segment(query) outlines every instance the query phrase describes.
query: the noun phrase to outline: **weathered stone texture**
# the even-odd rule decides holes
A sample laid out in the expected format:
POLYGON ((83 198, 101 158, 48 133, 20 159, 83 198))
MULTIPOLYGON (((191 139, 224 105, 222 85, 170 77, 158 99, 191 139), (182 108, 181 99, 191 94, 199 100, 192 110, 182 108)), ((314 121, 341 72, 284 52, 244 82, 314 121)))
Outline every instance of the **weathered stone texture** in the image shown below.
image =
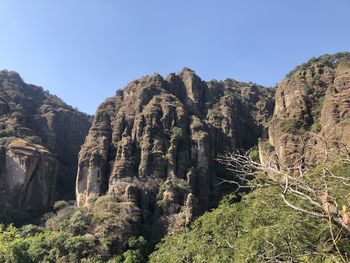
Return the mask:
POLYGON ((331 152, 336 153, 343 145, 350 146, 350 53, 339 53, 333 56, 327 55, 313 59, 306 63, 298 67, 285 78, 279 85, 276 91, 276 104, 272 120, 269 126, 269 139, 270 143, 276 150, 280 164, 285 168, 294 166, 301 157, 304 166, 313 166, 317 162, 324 161, 326 157, 325 147, 331 152))
POLYGON ((256 144, 273 110, 273 100, 274 90, 261 87, 254 84, 241 83, 233 80, 204 82, 191 69, 185 69, 177 74, 173 73, 164 78, 157 74, 134 81, 122 90, 118 90, 115 97, 109 99, 101 105, 97 111, 92 127, 79 155, 78 172, 76 190, 77 202, 79 206, 88 205, 96 196, 107 195, 117 196, 121 202, 129 201, 135 203, 141 210, 143 224, 147 225, 149 232, 159 236, 165 231, 182 227, 194 217, 205 211, 213 205, 213 200, 219 195, 217 183, 218 171, 214 160, 218 153, 238 148, 250 148, 256 144), (160 229, 152 232, 152 227, 160 229))
POLYGON ((20 211, 29 208, 38 213, 49 209, 53 202, 59 198, 74 199, 74 188, 77 165, 77 155, 91 124, 91 117, 76 110, 62 102, 59 98, 50 94, 39 87, 24 83, 16 72, 0 71, 0 197, 0 206, 9 211, 16 209, 20 211))

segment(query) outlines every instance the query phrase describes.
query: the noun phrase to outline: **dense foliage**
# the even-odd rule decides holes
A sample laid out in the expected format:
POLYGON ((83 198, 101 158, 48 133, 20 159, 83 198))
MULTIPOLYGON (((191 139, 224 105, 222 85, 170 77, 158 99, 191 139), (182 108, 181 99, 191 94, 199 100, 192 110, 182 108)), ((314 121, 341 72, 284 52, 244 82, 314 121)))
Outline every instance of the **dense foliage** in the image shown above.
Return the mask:
MULTIPOLYGON (((147 255, 150 251, 148 243, 142 236, 129 238, 127 244, 117 243, 122 240, 121 233, 127 234, 130 221, 138 212, 127 203, 118 203, 111 197, 103 196, 93 201, 88 208, 77 208, 72 204, 62 201, 56 202, 54 208, 57 212, 47 215, 45 227, 28 225, 18 228, 11 225, 7 226, 0 225, 0 262, 17 263, 52 262, 106 262, 113 263, 172 262, 308 262, 349 262, 350 238, 341 228, 324 220, 304 215, 286 206, 279 194, 282 189, 271 186, 255 190, 251 193, 243 195, 239 203, 237 196, 231 195, 224 198, 218 208, 206 213, 195 221, 186 231, 170 235, 161 242, 147 260, 147 255), (335 242, 332 234, 336 235, 335 242)), ((340 206, 347 206, 349 202, 347 192, 338 189, 340 206)), ((349 167, 334 165, 335 174, 349 174, 349 167)), ((307 203, 299 203, 302 207, 307 208, 307 203)), ((300 200, 293 200, 298 204, 300 200)), ((316 184, 318 179, 314 178, 316 184)))
POLYGON ((348 52, 340 52, 333 55, 326 54, 322 56, 316 58, 314 57, 305 63, 301 64, 296 67, 286 75, 286 78, 289 78, 294 74, 299 71, 303 71, 309 68, 312 64, 313 63, 318 63, 323 64, 327 66, 332 67, 338 63, 342 60, 349 60, 350 58, 350 53, 348 52))
POLYGON ((88 208, 77 208, 72 204, 65 201, 59 201, 55 203, 54 208, 57 211, 46 215, 45 227, 40 227, 32 225, 26 225, 21 228, 17 228, 12 225, 6 226, 0 224, 0 262, 17 263, 58 262, 93 262, 132 263, 145 262, 148 251, 148 243, 142 236, 136 237, 131 236, 131 227, 133 218, 136 218, 138 211, 128 203, 118 203, 111 197, 100 197, 93 202, 88 208), (123 243, 124 239, 128 242, 123 243))
MULTIPOLYGON (((158 245, 157 249, 150 257, 150 262, 328 262, 333 262, 338 257, 331 239, 327 221, 321 222, 313 218, 304 216, 288 208, 278 196, 278 189, 272 188, 260 189, 243 197, 242 202, 231 204, 225 201, 216 209, 205 214, 194 223, 190 231, 186 233, 174 234, 166 238, 158 245)), ((344 255, 350 250, 350 239, 339 234, 338 247, 344 255)))
POLYGON ((147 243, 142 237, 136 238, 130 238, 128 244, 128 249, 119 256, 112 258, 108 251, 108 247, 104 244, 102 244, 91 235, 78 236, 74 236, 64 232, 47 231, 32 225, 28 225, 19 229, 11 225, 6 228, 1 225, 0 232, 0 262, 17 263, 52 262, 60 262, 64 263, 71 262, 109 262, 114 263, 145 262, 146 247, 147 243))

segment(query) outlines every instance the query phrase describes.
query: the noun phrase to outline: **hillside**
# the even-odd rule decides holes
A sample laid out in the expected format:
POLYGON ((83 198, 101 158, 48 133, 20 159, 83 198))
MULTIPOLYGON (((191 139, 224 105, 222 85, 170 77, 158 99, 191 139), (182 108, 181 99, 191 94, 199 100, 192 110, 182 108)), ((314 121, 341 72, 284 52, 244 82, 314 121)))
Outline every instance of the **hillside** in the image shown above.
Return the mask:
POLYGON ((313 59, 291 71, 276 89, 274 114, 268 125, 269 138, 259 139, 259 148, 261 165, 237 168, 239 164, 249 164, 253 161, 241 162, 245 157, 239 154, 238 161, 227 160, 228 168, 249 173, 251 168, 256 169, 256 174, 247 185, 256 190, 249 194, 241 194, 242 200, 236 203, 236 196, 228 196, 217 209, 205 214, 192 224, 190 230, 168 236, 158 246, 156 250, 150 257, 150 262, 350 262, 349 252, 350 246, 349 198, 350 164, 350 53, 338 53, 334 55, 326 55, 313 59))
POLYGON ((0 71, 0 78, 0 189, 0 205, 2 209, 1 222, 24 222, 37 218, 41 213, 50 209, 54 201, 61 199, 74 199, 74 184, 77 167, 77 154, 91 125, 91 117, 78 111, 67 105, 60 99, 37 86, 26 84, 16 72, 0 71))
POLYGON ((230 79, 204 82, 193 70, 187 68, 164 77, 156 74, 135 80, 103 102, 97 110, 90 129, 89 117, 76 111, 40 88, 25 84, 16 73, 3 71, 0 108, 2 121, 1 184, 3 197, 9 198, 10 189, 20 182, 19 194, 12 197, 5 205, 22 204, 39 204, 45 210, 60 196, 61 200, 54 203, 52 212, 43 215, 41 226, 27 225, 20 228, 0 225, 0 261, 15 262, 105 262, 113 263, 180 262, 350 262, 350 153, 350 53, 339 53, 314 58, 291 71, 274 89, 230 79), (63 176, 62 169, 71 172, 76 171, 76 175, 63 176), (75 202, 71 200, 74 185, 76 190, 75 202))
POLYGON ((325 153, 321 151, 317 151, 313 145, 318 145, 319 149, 323 147, 326 139, 328 142, 330 152, 336 152, 344 145, 350 146, 350 53, 340 53, 333 55, 325 55, 318 58, 314 58, 290 72, 287 76, 279 85, 276 92, 276 101, 275 108, 272 120, 269 126, 269 143, 276 149, 278 149, 278 157, 283 167, 291 167, 296 160, 302 156, 303 160, 305 166, 314 166, 317 160, 321 161, 325 160, 325 153))
POLYGON ((171 74, 165 78, 157 74, 136 80, 101 105, 97 111, 92 127, 79 155, 77 185, 77 202, 79 206, 92 205, 100 195, 115 196, 115 201, 121 205, 132 206, 137 212, 133 217, 134 235, 141 234, 149 239, 157 241, 164 234, 189 224, 196 217, 213 206, 224 193, 218 186, 218 177, 225 177, 214 160, 218 153, 237 148, 248 149, 256 145, 264 130, 273 109, 273 98, 274 90, 251 84, 228 80, 221 82, 204 82, 191 70, 186 68, 177 74, 171 74))

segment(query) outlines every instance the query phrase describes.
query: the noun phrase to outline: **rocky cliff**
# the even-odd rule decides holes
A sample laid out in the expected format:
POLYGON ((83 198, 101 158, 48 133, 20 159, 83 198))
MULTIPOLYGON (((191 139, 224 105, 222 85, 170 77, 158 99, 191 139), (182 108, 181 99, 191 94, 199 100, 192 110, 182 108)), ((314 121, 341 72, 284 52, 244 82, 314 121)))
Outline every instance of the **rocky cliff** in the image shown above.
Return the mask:
POLYGON ((4 212, 1 215, 1 220, 21 221, 31 217, 31 213, 39 214, 49 208, 57 198, 74 199, 74 184, 77 167, 77 155, 91 124, 91 117, 76 110, 62 102, 59 98, 50 94, 39 87, 25 83, 16 72, 0 71, 0 205, 4 212))
POLYGON ((274 90, 266 88, 250 83, 243 83, 232 80, 204 82, 191 70, 186 68, 177 74, 171 74, 164 78, 157 74, 133 81, 122 90, 117 91, 115 96, 106 100, 98 109, 92 126, 79 155, 76 194, 78 206, 92 206, 99 196, 105 195, 113 197, 121 205, 132 205, 139 210, 139 218, 133 224, 143 234, 154 239, 158 238, 167 231, 173 230, 184 226, 194 217, 202 213, 213 205, 213 201, 219 194, 218 179, 221 175, 214 158, 218 153, 238 148, 247 149, 257 144, 258 139, 262 134, 274 108, 274 90))
POLYGON ((269 142, 264 142, 264 149, 275 149, 279 163, 282 167, 298 170, 300 165, 304 168, 307 166, 313 166, 317 162, 324 161, 328 158, 332 158, 332 152, 337 153, 344 146, 350 146, 350 53, 340 53, 333 55, 325 55, 321 57, 312 59, 306 63, 299 66, 287 75, 285 79, 280 83, 276 91, 276 101, 275 108, 272 120, 269 125, 269 142))

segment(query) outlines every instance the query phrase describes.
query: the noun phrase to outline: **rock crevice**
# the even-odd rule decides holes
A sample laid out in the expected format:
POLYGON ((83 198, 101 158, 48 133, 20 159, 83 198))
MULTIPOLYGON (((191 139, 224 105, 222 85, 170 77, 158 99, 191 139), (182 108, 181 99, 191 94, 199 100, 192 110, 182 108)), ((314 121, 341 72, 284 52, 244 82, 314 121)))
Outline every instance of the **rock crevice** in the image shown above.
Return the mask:
POLYGON ((236 82, 232 80, 204 82, 191 69, 185 69, 177 74, 173 73, 164 78, 157 74, 136 80, 117 92, 115 97, 109 99, 98 108, 92 127, 80 152, 79 157, 76 193, 78 206, 88 205, 101 195, 114 195, 122 202, 133 202, 141 211, 141 219, 150 229, 162 226, 160 231, 153 231, 160 237, 162 233, 185 226, 192 218, 202 213, 212 206, 218 195, 218 179, 219 173, 215 159, 218 153, 238 148, 248 149, 256 144, 273 110, 274 90, 261 87, 254 84, 236 82))
POLYGON ((26 222, 32 222, 32 214, 39 215, 50 208, 56 199, 73 199, 77 160, 77 155, 91 124, 91 117, 78 111, 67 105, 57 97, 50 94, 39 87, 24 83, 16 72, 0 71, 0 193, 0 208, 4 208, 6 212, 0 216, 0 221, 17 223, 26 222), (18 220, 14 218, 13 214, 18 214, 18 220))

